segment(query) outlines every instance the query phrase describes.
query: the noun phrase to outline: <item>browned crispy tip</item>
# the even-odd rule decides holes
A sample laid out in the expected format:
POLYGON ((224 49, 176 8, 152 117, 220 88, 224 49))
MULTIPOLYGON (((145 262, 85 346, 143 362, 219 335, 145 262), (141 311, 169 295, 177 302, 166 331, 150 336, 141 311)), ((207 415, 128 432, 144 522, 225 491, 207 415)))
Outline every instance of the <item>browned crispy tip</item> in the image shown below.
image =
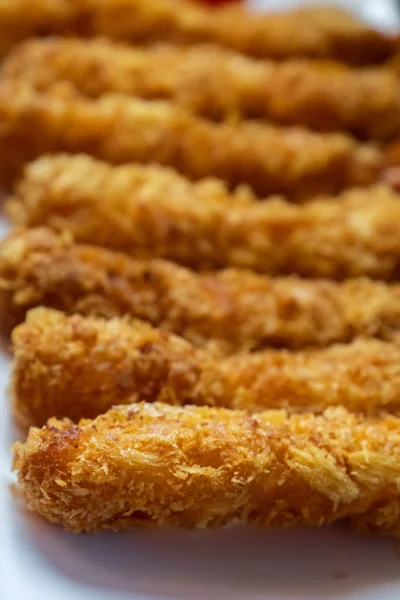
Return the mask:
POLYGON ((227 353, 261 349, 269 346, 299 348, 310 346, 324 346, 337 342, 346 342, 358 336, 376 337, 389 340, 396 336, 400 326, 400 287, 363 279, 352 280, 341 283, 324 280, 307 280, 294 277, 272 278, 234 269, 210 273, 199 274, 165 261, 155 260, 136 260, 122 254, 95 247, 72 243, 68 235, 58 235, 45 228, 28 230, 16 230, 0 243, 0 301, 2 310, 20 322, 29 308, 42 305, 74 313, 110 317, 127 315, 147 321, 184 337, 197 346, 205 346, 227 353))
POLYGON ((329 409, 321 416, 307 414, 287 416, 286 411, 268 411, 255 415, 221 408, 185 407, 141 403, 115 408, 93 421, 83 420, 77 425, 53 419, 42 429, 31 428, 27 441, 14 446, 14 468, 18 473, 19 486, 25 497, 29 508, 50 521, 76 532, 93 532, 105 529, 119 530, 142 525, 200 528, 219 527, 234 521, 266 527, 319 526, 347 519, 360 529, 398 536, 400 532, 400 499, 398 483, 400 475, 400 419, 393 417, 366 420, 341 408, 329 409))
POLYGON ((360 276, 392 281, 399 278, 400 240, 397 224, 400 218, 399 195, 385 185, 347 190, 337 197, 323 197, 303 205, 295 205, 280 198, 272 198, 268 202, 242 201, 224 202, 204 194, 198 202, 199 194, 189 186, 190 195, 174 193, 156 185, 160 178, 149 177, 149 171, 137 166, 114 166, 83 155, 43 157, 29 165, 16 188, 14 197, 8 202, 7 209, 15 223, 31 227, 45 225, 59 232, 70 231, 78 242, 97 245, 124 252, 134 257, 168 259, 198 270, 229 267, 246 268, 271 275, 297 275, 316 278, 323 277, 340 280, 360 276))
POLYGON ((15 329, 12 336, 14 355, 12 390, 15 412, 19 421, 26 425, 43 425, 51 417, 78 419, 95 417, 117 404, 131 403, 135 398, 151 402, 159 401, 178 405, 191 404, 215 406, 258 412, 267 409, 286 409, 291 412, 321 412, 330 406, 343 405, 350 411, 372 415, 385 411, 398 413, 400 408, 400 347, 396 344, 373 340, 359 340, 347 345, 339 345, 326 349, 294 353, 270 350, 257 354, 246 354, 225 358, 195 347, 183 339, 141 322, 132 322, 127 319, 113 319, 109 321, 75 315, 71 316, 39 307, 28 314, 26 322, 15 329))
POLYGON ((40 91, 45 91, 59 81, 67 80, 84 96, 97 98, 106 93, 122 93, 147 99, 167 99, 197 114, 218 120, 234 115, 247 118, 263 118, 282 125, 302 125, 321 131, 346 130, 363 139, 391 140, 400 134, 400 85, 393 67, 387 68, 354 69, 337 62, 297 60, 278 62, 255 60, 216 46, 194 46, 186 48, 166 44, 147 47, 135 47, 117 44, 105 39, 92 40, 64 38, 30 40, 16 48, 2 65, 0 76, 2 80, 24 80, 40 91))
POLYGON ((26 163, 42 154, 52 152, 82 152, 116 164, 124 164, 129 162, 156 163, 173 167, 192 180, 213 176, 223 180, 231 187, 245 183, 261 196, 279 193, 298 199, 308 198, 318 193, 337 193, 351 185, 366 186, 381 179, 383 160, 382 151, 373 144, 362 144, 344 133, 317 133, 301 127, 282 127, 251 121, 215 123, 195 115, 183 108, 165 101, 148 101, 121 94, 106 94, 95 100, 79 95, 68 82, 60 82, 44 93, 40 93, 23 81, 2 81, 0 87, 0 182, 7 185, 14 180, 26 163))

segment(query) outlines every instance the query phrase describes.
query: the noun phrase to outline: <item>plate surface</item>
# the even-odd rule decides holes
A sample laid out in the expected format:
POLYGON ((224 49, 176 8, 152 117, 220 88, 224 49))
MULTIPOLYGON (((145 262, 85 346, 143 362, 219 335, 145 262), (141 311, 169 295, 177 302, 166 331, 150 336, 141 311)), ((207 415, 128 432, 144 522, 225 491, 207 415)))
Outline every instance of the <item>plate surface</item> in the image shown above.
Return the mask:
MULTIPOLYGON (((0 398, 2 405, 0 424, 0 597, 6 600, 163 600, 400 600, 400 543, 395 541, 363 538, 341 529, 302 531, 265 532, 248 529, 232 529, 216 532, 182 532, 137 530, 127 533, 90 536, 68 534, 28 513, 15 503, 9 489, 13 481, 10 471, 11 456, 8 449, 14 438, 7 397, 9 358, 6 341, 1 345, 0 364, 0 398)), ((395 2, 360 0, 341 4, 352 5, 366 17, 382 27, 392 27, 395 22, 395 2)), ((283 8, 283 0, 267 1, 255 0, 252 5, 283 8)), ((0 222, 0 235, 6 232, 6 225, 0 222)))

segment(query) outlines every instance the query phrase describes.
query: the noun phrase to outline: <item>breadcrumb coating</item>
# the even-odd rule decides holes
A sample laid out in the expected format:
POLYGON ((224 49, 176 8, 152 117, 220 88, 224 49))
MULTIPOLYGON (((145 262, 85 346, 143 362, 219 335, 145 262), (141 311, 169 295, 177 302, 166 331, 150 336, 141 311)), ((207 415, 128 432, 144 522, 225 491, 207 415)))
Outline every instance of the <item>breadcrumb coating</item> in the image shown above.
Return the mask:
POLYGON ((253 121, 215 123, 192 114, 183 108, 164 101, 147 101, 120 94, 106 94, 95 100, 79 95, 70 83, 62 81, 42 94, 23 81, 4 81, 0 84, 0 183, 11 182, 27 161, 47 152, 83 152, 117 164, 130 162, 155 163, 173 167, 191 179, 213 176, 225 180, 231 187, 246 182, 260 195, 281 193, 296 197, 309 197, 316 193, 335 193, 350 185, 367 185, 385 177, 385 157, 383 151, 372 144, 361 144, 345 133, 318 133, 299 127, 283 128, 253 121))
POLYGON ((213 353, 198 349, 183 339, 141 322, 131 322, 125 319, 102 320, 78 315, 68 316, 53 310, 39 308, 29 312, 26 322, 16 328, 12 335, 14 358, 12 393, 15 413, 21 424, 43 426, 50 417, 67 417, 77 422, 80 418, 94 418, 115 405, 129 403, 135 398, 149 402, 161 401, 170 404, 191 404, 215 406, 258 412, 267 409, 286 409, 290 412, 321 412, 330 406, 342 405, 350 411, 372 415, 384 411, 400 413, 400 347, 395 344, 374 340, 359 340, 347 345, 338 345, 325 349, 292 353, 285 351, 271 350, 256 354, 243 354, 225 358, 216 357, 213 353))
POLYGON ((386 140, 400 135, 400 85, 396 74, 384 68, 356 70, 336 62, 292 61, 280 63, 256 61, 222 48, 196 46, 185 48, 164 45, 147 48, 135 48, 119 45, 106 40, 57 39, 29 40, 14 50, 2 66, 1 75, 3 79, 17 80, 22 78, 40 91, 44 91, 61 80, 70 81, 82 94, 96 98, 108 92, 124 93, 148 99, 168 99, 203 116, 219 120, 232 114, 253 118, 264 118, 285 125, 301 124, 322 131, 347 130, 359 137, 386 140))
POLYGON ((291 56, 306 56, 314 58, 335 58, 356 64, 365 64, 385 61, 396 49, 396 38, 375 30, 346 11, 332 7, 308 7, 271 14, 255 14, 242 7, 229 7, 211 8, 186 0, 69 0, 27 0, 0 0, 0 50, 3 55, 18 41, 36 34, 64 32, 78 34, 82 36, 103 36, 132 42, 149 43, 159 40, 168 40, 178 44, 189 44, 203 42, 213 42, 250 55, 285 59, 291 56))
MULTIPOLYGON (((256 196, 248 186, 242 185, 231 191, 222 180, 212 178, 208 178, 192 181, 171 168, 158 165, 144 165, 135 163, 117 166, 111 170, 109 164, 93 159, 86 155, 60 155, 42 156, 26 167, 26 177, 32 175, 33 181, 40 185, 49 185, 49 190, 52 189, 50 180, 45 184, 43 177, 54 177, 58 184, 62 185, 61 181, 65 176, 65 184, 78 182, 81 178, 85 180, 87 188, 86 194, 89 198, 100 193, 103 186, 109 187, 110 174, 114 174, 112 185, 115 196, 119 198, 135 197, 139 201, 157 203, 161 197, 169 198, 171 202, 206 204, 218 204, 222 202, 230 206, 236 204, 244 206, 252 202, 261 201, 260 197, 256 196), (70 174, 69 169, 74 170, 70 174)), ((11 201, 6 204, 11 215, 16 221, 24 219, 23 212, 19 210, 18 202, 11 201)), ((21 180, 21 195, 24 196, 30 183, 24 184, 25 176, 21 180)), ((39 188, 37 196, 41 195, 42 187, 39 188)), ((32 193, 36 195, 33 186, 32 193)))
POLYGON ((400 326, 400 286, 380 283, 365 279, 351 280, 341 283, 323 280, 314 281, 295 278, 271 278, 233 269, 212 273, 198 274, 174 264, 159 260, 134 260, 124 255, 95 247, 73 244, 71 240, 44 229, 15 231, 0 244, 0 293, 1 311, 20 321, 28 309, 42 305, 74 313, 110 317, 127 315, 144 320, 187 339, 197 346, 207 346, 225 353, 262 349, 268 346, 298 348, 309 346, 323 346, 336 342, 346 342, 358 336, 376 337, 390 340, 397 336, 400 326))
POLYGON ((397 280, 399 276, 400 240, 398 225, 400 218, 400 196, 386 186, 351 190, 336 198, 322 198, 303 205, 295 205, 277 197, 266 202, 236 202, 230 205, 205 195, 200 203, 189 197, 164 194, 155 180, 148 181, 147 170, 143 177, 138 177, 139 168, 115 167, 84 156, 44 157, 28 167, 16 188, 15 197, 8 202, 8 212, 15 224, 32 227, 45 225, 59 232, 69 231, 77 242, 97 245, 124 252, 134 257, 168 259, 196 269, 215 269, 229 267, 245 268, 272 275, 297 274, 306 277, 325 277, 339 280, 351 277, 366 276, 376 279, 397 280))
POLYGON ((320 526, 348 518, 359 529, 398 536, 400 532, 400 419, 393 417, 367 420, 349 413, 343 408, 328 409, 323 416, 308 414, 286 416, 285 411, 266 411, 255 415, 221 408, 185 407, 141 403, 115 408, 94 420, 83 420, 77 425, 52 419, 44 429, 31 428, 27 442, 15 444, 14 468, 18 471, 19 485, 31 510, 68 530, 93 532, 105 529, 121 530, 134 526, 169 526, 191 528, 219 527, 234 521, 267 527, 320 526))

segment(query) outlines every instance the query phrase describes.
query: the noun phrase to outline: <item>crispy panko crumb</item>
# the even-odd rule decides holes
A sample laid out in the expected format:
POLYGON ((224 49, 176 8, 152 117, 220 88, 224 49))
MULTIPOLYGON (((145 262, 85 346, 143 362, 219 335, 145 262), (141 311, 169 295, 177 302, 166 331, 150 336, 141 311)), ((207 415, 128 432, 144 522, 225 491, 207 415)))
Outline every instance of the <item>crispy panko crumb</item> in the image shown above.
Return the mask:
POLYGON ((211 273, 198 274, 174 264, 159 260, 134 260, 124 255, 91 246, 73 244, 68 236, 58 236, 49 230, 41 228, 29 230, 16 230, 0 244, 0 302, 2 311, 17 321, 21 321, 29 308, 42 305, 74 313, 107 317, 127 315, 146 321, 182 336, 198 346, 206 346, 227 353, 260 349, 267 346, 298 348, 309 346, 323 346, 336 342, 346 342, 358 336, 376 337, 389 340, 398 334, 400 323, 400 286, 359 279, 339 283, 323 280, 314 281, 295 278, 271 278, 233 269, 211 273))
POLYGON ((15 444, 14 468, 18 471, 19 485, 31 510, 69 530, 93 532, 105 529, 122 530, 136 525, 173 526, 189 528, 217 527, 236 521, 267 527, 312 526, 328 524, 347 518, 361 529, 394 535, 400 535, 400 420, 395 417, 365 420, 340 408, 329 409, 321 416, 307 414, 286 416, 285 411, 266 411, 255 415, 221 408, 185 407, 140 403, 115 408, 94 420, 83 420, 77 425, 53 419, 42 429, 31 428, 27 442, 15 444))
POLYGON ((11 81, 3 80, 0 85, 0 182, 4 184, 13 180, 27 162, 47 152, 83 152, 116 164, 131 162, 156 163, 173 167, 188 177, 195 180, 210 176, 221 178, 231 186, 247 183, 260 195, 280 193, 295 197, 309 197, 317 193, 335 193, 351 185, 366 185, 385 178, 385 153, 374 144, 361 144, 345 133, 317 133, 301 127, 284 128, 255 121, 227 121, 215 123, 195 115, 184 108, 165 101, 152 101, 139 99, 122 94, 106 94, 97 99, 91 99, 78 94, 69 82, 59 82, 42 94, 22 80, 11 81))
POLYGON ((347 130, 362 138, 388 140, 400 134, 400 87, 397 75, 386 68, 364 69, 353 69, 340 63, 293 60, 281 63, 254 60, 215 46, 196 46, 185 48, 167 45, 136 48, 119 45, 104 39, 60 39, 30 40, 14 50, 2 66, 1 78, 12 80, 22 79, 42 91, 63 80, 69 81, 84 95, 95 98, 110 92, 123 93, 148 99, 168 99, 198 114, 215 119, 221 119, 231 114, 253 118, 264 118, 283 125, 301 124, 320 131, 347 130))
POLYGON ((355 64, 382 62, 396 51, 396 37, 374 30, 367 24, 359 20, 350 13, 338 8, 314 6, 268 14, 254 14, 243 7, 223 7, 210 9, 198 3, 185 0, 47 0, 0 0, 0 50, 3 55, 16 43, 24 38, 43 33, 74 33, 83 36, 103 36, 132 42, 149 43, 159 40, 168 40, 178 44, 213 42, 253 56, 285 59, 291 56, 306 56, 314 58, 335 58, 355 64))
POLYGON ((296 274, 307 277, 324 277, 338 279, 361 276, 387 280, 397 280, 400 272, 400 237, 398 231, 400 216, 400 196, 385 185, 347 191, 337 198, 321 198, 303 205, 294 205, 277 197, 266 202, 245 201, 228 204, 205 194, 199 203, 195 197, 164 192, 146 168, 141 172, 140 167, 113 166, 82 155, 64 156, 40 158, 27 168, 8 206, 8 211, 15 224, 31 227, 45 225, 57 231, 70 231, 76 241, 122 251, 135 257, 168 259, 196 269, 232 267, 246 268, 272 275, 296 274))
POLYGON ((383 410, 398 413, 400 408, 400 347, 395 344, 374 340, 364 340, 320 350, 294 353, 272 350, 257 354, 244 354, 226 358, 217 357, 212 353, 198 349, 183 339, 140 322, 117 319, 107 321, 78 315, 68 316, 53 310, 38 308, 29 313, 26 322, 15 329, 12 336, 14 352, 12 391, 15 411, 19 421, 27 425, 43 425, 51 417, 78 419, 95 417, 117 404, 131 403, 135 398, 149 402, 161 401, 170 404, 191 404, 215 406, 259 412, 268 409, 285 409, 296 412, 321 412, 331 405, 342 405, 351 411, 374 415, 383 410))
POLYGON ((61 198, 63 193, 74 193, 73 186, 81 179, 85 181, 87 186, 86 195, 88 202, 94 193, 101 198, 103 190, 109 188, 108 180, 112 177, 112 186, 115 197, 121 199, 135 198, 141 203, 157 203, 162 198, 167 198, 173 203, 185 204, 190 201, 199 204, 214 204, 225 203, 230 207, 234 205, 243 206, 261 201, 248 186, 242 185, 231 191, 223 181, 215 178, 205 178, 198 181, 192 181, 171 168, 158 165, 129 164, 111 167, 108 163, 93 159, 86 155, 76 155, 60 154, 40 157, 27 166, 19 184, 16 199, 10 199, 7 204, 10 217, 17 223, 25 223, 25 207, 20 205, 19 193, 23 199, 31 186, 32 192, 32 202, 40 201, 42 185, 47 185, 50 193, 52 189, 52 181, 60 186, 61 198), (25 180, 31 177, 33 181, 25 184, 25 180), (37 191, 33 186, 37 181, 37 191), (33 195, 38 199, 33 201, 33 195))

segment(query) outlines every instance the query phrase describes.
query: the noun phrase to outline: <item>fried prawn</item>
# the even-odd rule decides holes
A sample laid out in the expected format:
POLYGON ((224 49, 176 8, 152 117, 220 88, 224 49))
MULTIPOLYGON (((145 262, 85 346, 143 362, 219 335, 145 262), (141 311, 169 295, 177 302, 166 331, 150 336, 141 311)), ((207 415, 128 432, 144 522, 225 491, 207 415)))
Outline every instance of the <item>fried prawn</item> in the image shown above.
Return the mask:
POLYGON ((335 193, 350 185, 366 185, 386 177, 385 153, 374 144, 363 144, 343 133, 318 133, 299 127, 284 128, 252 121, 215 123, 195 115, 183 108, 164 101, 147 101, 120 94, 109 94, 93 100, 79 95, 68 82, 60 82, 44 93, 39 92, 23 81, 4 81, 0 84, 0 183, 11 182, 28 161, 44 153, 62 151, 83 152, 117 164, 130 162, 155 163, 173 167, 193 180, 213 176, 224 180, 232 187, 246 182, 260 195, 280 193, 297 198, 309 197, 316 193, 335 193))
POLYGON ((16 321, 22 320, 28 309, 42 305, 74 313, 110 317, 127 315, 144 320, 184 337, 197 346, 205 346, 227 353, 255 350, 271 346, 296 349, 308 346, 323 346, 336 342, 346 342, 358 336, 375 337, 390 340, 397 336, 400 325, 400 286, 381 283, 365 279, 352 280, 341 283, 324 280, 308 280, 296 278, 271 278, 240 270, 230 269, 219 272, 198 274, 174 264, 159 260, 134 260, 124 255, 95 247, 71 243, 70 239, 45 229, 14 231, 0 246, 0 301, 3 314, 8 314, 16 321))
POLYGON ((397 75, 384 68, 356 70, 336 62, 292 61, 280 63, 257 61, 217 47, 199 47, 153 46, 149 48, 133 48, 115 44, 105 40, 52 39, 29 41, 14 51, 1 68, 1 77, 10 80, 22 79, 42 92, 59 81, 67 80, 84 95, 95 98, 110 92, 122 93, 149 99, 168 99, 198 114, 215 119, 221 119, 232 114, 252 118, 263 118, 285 125, 301 124, 320 131, 347 130, 362 138, 387 140, 400 134, 400 86, 397 75))
POLYGON ((49 0, 0 0, 0 50, 3 55, 20 40, 40 34, 57 33, 72 33, 82 36, 104 36, 128 42, 151 43, 162 39, 185 45, 203 42, 213 42, 253 56, 286 59, 292 56, 305 56, 315 58, 334 58, 355 64, 365 64, 386 61, 396 50, 396 37, 373 29, 367 24, 359 20, 349 12, 333 7, 308 7, 268 14, 254 13, 243 7, 224 7, 211 9, 189 0, 158 0, 154 3, 147 0, 49 0))
POLYGON ((306 277, 325 277, 339 280, 351 277, 365 276, 385 280, 397 280, 399 276, 400 240, 398 225, 400 218, 400 197, 386 186, 351 190, 335 198, 322 198, 303 205, 295 205, 279 198, 263 202, 226 203, 205 195, 200 203, 189 197, 160 193, 147 193, 155 187, 146 177, 137 177, 137 168, 115 167, 84 156, 42 158, 28 167, 16 188, 15 197, 8 202, 8 211, 16 224, 32 227, 45 225, 57 231, 70 231, 77 242, 97 245, 124 252, 134 257, 169 259, 195 269, 215 269, 227 267, 245 268, 272 275, 297 274, 306 277), (126 192, 130 184, 132 193, 126 192))
POLYGON ((395 417, 365 419, 346 412, 343 408, 330 409, 321 416, 306 414, 287 416, 284 411, 267 411, 253 415, 221 408, 185 407, 140 403, 112 409, 94 420, 83 420, 77 425, 53 419, 42 429, 31 428, 27 441, 15 445, 14 467, 18 473, 19 486, 31 510, 69 530, 93 532, 105 529, 121 530, 140 525, 204 528, 217 527, 236 521, 267 527, 320 526, 348 518, 359 529, 394 535, 400 534, 400 420, 395 417))
POLYGON ((130 403, 135 398, 151 402, 159 401, 178 405, 191 404, 215 406, 258 412, 267 409, 286 409, 291 412, 321 412, 330 406, 342 405, 350 411, 372 415, 384 411, 398 413, 400 408, 400 348, 397 344, 374 340, 359 340, 347 345, 339 345, 324 349, 291 353, 287 351, 270 350, 255 354, 245 354, 224 358, 198 348, 181 338, 141 322, 131 322, 126 319, 112 319, 108 321, 78 315, 68 316, 53 310, 38 308, 28 314, 27 321, 13 330, 14 363, 12 385, 14 408, 18 421, 27 425, 43 425, 51 417, 68 417, 77 422, 80 418, 93 418, 117 404, 130 403))

